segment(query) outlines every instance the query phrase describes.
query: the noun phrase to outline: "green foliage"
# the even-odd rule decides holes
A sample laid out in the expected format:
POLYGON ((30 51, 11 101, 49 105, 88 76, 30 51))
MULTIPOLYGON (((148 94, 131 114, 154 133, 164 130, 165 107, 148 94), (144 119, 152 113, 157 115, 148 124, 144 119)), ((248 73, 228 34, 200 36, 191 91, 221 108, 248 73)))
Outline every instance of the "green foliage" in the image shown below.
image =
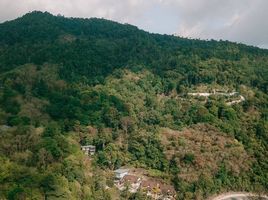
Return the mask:
POLYGON ((98 154, 98 161, 97 159, 98 164, 102 167, 107 167, 113 170, 120 167, 122 165, 123 161, 124 160, 123 155, 120 151, 120 150, 116 145, 112 144, 108 144, 103 150, 103 151, 98 154))
POLYGON ((33 85, 33 94, 37 96, 42 97, 47 96, 49 93, 49 89, 46 83, 43 79, 39 80, 34 84, 36 85, 33 85))
POLYGON ((5 87, 3 91, 3 94, 1 100, 1 105, 7 113, 16 114, 20 111, 20 105, 16 99, 15 98, 17 95, 15 91, 7 87, 5 87))
MULTIPOLYGON (((130 25, 124 25, 104 19, 72 19, 40 12, 32 12, 18 19, 0 25, 0 105, 0 123, 7 126, 0 127, 0 190, 4 191, 0 198, 7 199, 29 198, 42 199, 57 197, 64 199, 112 199, 111 195, 105 188, 105 173, 125 165, 130 165, 145 168, 167 181, 171 181, 175 188, 179 192, 178 199, 201 199, 218 192, 228 190, 268 191, 268 163, 267 159, 268 145, 268 115, 267 76, 268 51, 262 49, 224 41, 210 41, 192 40, 178 37, 148 33, 130 25), (180 134, 165 137, 172 140, 172 149, 163 138, 162 128, 180 130, 201 123, 216 130, 223 136, 237 142, 226 144, 221 141, 202 141, 202 150, 209 155, 215 152, 207 152, 203 146, 208 144, 222 146, 229 158, 235 158, 235 153, 229 153, 227 146, 245 150, 250 160, 252 169, 231 167, 225 159, 222 165, 214 162, 212 169, 198 175, 194 181, 181 178, 193 169, 198 171, 203 162, 200 155, 192 153, 197 147, 189 145, 180 134), (220 87, 235 90, 245 97, 246 101, 230 106, 224 102, 231 97, 190 98, 186 93, 204 87, 210 90, 220 87), (90 160, 84 156, 80 150, 80 144, 91 144, 96 146, 97 153, 90 160), (176 157, 176 149, 181 149, 182 157, 176 157)), ((136 199, 147 199, 141 192, 132 195, 126 192, 123 198, 136 199)))
POLYGON ((190 153, 191 154, 185 154, 184 159, 183 157, 183 161, 187 164, 193 164, 193 163, 195 159, 195 155, 190 153))
POLYGON ((141 137, 137 137, 131 138, 131 142, 129 145, 129 151, 132 155, 134 161, 138 160, 140 163, 145 164, 152 168, 157 169, 164 171, 168 168, 168 163, 163 153, 163 149, 159 141, 152 136, 148 136, 148 138, 141 137))
POLYGON ((22 197, 25 196, 24 191, 23 189, 19 187, 16 187, 12 189, 8 192, 8 200, 13 200, 25 198, 26 197, 22 197))

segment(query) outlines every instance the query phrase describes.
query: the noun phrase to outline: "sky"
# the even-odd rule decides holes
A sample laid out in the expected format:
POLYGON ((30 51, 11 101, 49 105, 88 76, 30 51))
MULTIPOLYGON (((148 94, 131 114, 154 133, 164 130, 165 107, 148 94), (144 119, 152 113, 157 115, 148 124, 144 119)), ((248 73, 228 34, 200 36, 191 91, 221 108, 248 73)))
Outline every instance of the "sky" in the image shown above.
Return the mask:
POLYGON ((14 19, 28 12, 36 10, 43 11, 47 11, 55 15, 60 14, 69 17, 81 17, 85 18, 96 17, 109 19, 123 23, 127 23, 135 25, 144 30, 151 32, 165 34, 174 34, 179 36, 191 38, 206 39, 227 40, 239 42, 264 48, 268 48, 268 0, 0 0, 0 22, 14 19))

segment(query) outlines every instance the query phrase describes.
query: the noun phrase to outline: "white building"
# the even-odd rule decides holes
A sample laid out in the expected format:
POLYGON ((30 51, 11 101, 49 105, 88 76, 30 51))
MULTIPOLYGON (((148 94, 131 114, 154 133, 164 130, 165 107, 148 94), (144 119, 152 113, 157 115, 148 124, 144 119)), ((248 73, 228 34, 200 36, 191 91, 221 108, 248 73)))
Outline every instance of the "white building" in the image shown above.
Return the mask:
POLYGON ((87 145, 85 146, 81 146, 81 150, 86 154, 84 155, 94 155, 96 150, 96 147, 92 145, 87 145))
POLYGON ((115 173, 115 175, 117 179, 121 179, 125 177, 123 176, 126 176, 128 174, 129 170, 130 169, 125 169, 119 168, 121 169, 118 169, 114 171, 115 173))

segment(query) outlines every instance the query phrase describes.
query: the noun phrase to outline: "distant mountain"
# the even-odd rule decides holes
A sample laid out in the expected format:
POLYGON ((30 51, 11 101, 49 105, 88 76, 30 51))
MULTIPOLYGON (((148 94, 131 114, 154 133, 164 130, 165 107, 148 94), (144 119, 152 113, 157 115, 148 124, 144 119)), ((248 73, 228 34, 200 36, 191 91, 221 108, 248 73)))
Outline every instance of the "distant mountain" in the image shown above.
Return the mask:
MULTIPOLYGON (((126 190, 119 192, 114 185, 113 171, 123 166, 133 169, 138 167, 143 174, 143 178, 175 188, 177 199, 205 199, 217 193, 229 191, 239 191, 264 192, 268 190, 268 91, 268 50, 226 41, 216 41, 192 40, 175 36, 148 33, 134 26, 97 18, 85 19, 54 16, 46 12, 33 11, 18 19, 0 24, 0 199, 101 199, 142 199, 147 198, 143 189, 133 195, 126 190), (96 147, 96 153, 89 158, 80 150, 80 145, 92 145, 96 147)), ((153 192, 160 195, 161 191, 156 188, 153 192)))

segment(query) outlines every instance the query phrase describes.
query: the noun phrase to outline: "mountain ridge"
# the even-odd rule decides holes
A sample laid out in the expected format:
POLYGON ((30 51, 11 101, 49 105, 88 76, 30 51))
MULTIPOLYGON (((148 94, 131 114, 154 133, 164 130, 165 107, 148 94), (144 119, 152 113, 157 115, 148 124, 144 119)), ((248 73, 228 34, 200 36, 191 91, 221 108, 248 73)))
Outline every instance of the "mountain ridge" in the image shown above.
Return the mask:
MULTIPOLYGON (((174 192, 177 199, 205 199, 219 193, 229 191, 247 191, 259 193, 267 191, 268 187, 268 142, 268 51, 240 44, 222 41, 213 41, 190 40, 173 36, 148 33, 130 25, 124 25, 104 19, 85 19, 67 18, 40 12, 33 12, 13 21, 0 24, 0 199, 51 199, 58 197, 65 199, 150 199, 142 189, 133 194, 126 190, 120 191, 114 177, 114 170, 122 167, 132 169, 140 179, 167 186, 174 192), (90 145, 95 147, 96 153, 89 157, 81 151, 81 145, 90 145), (212 95, 217 92, 230 95, 212 95), (203 93, 207 95, 190 95, 203 93)), ((167 195, 156 189, 154 195, 167 195)))
MULTIPOLYGON (((2 26, 7 25, 11 23, 16 23, 20 21, 24 22, 27 24, 32 23, 28 21, 36 20, 40 20, 40 18, 45 19, 47 18, 51 20, 56 20, 61 21, 58 19, 64 19, 69 21, 70 22, 74 20, 75 21, 76 20, 81 22, 85 22, 89 23, 91 21, 102 21, 109 22, 117 26, 120 26, 121 28, 125 26, 129 27, 133 27, 132 28, 151 35, 156 35, 167 36, 173 38, 177 38, 183 40, 193 41, 206 42, 210 42, 207 40, 193 39, 183 38, 179 36, 170 35, 166 34, 150 33, 146 31, 139 29, 135 26, 127 23, 121 23, 114 21, 102 18, 90 17, 92 18, 83 18, 69 17, 65 17, 61 15, 56 16, 48 12, 37 11, 33 11, 28 13, 27 13, 20 17, 16 19, 8 21, 1 23, 2 26)), ((219 40, 218 43, 229 43, 239 45, 244 45, 242 46, 257 48, 265 51, 268 49, 262 49, 258 47, 229 41, 219 40)), ((217 40, 211 39, 210 41, 215 41, 217 40)))

